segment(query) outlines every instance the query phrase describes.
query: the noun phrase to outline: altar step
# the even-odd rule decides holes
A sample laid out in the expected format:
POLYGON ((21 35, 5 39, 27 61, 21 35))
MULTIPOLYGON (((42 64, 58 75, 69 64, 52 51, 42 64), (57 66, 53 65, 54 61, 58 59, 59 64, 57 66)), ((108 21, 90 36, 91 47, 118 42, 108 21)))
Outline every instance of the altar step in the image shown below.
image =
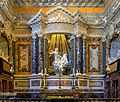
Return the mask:
POLYGON ((88 98, 74 99, 46 99, 32 98, 33 99, 29 98, 2 98, 4 99, 0 98, 0 102, 120 102, 120 99, 112 98, 105 99, 93 98, 88 98))

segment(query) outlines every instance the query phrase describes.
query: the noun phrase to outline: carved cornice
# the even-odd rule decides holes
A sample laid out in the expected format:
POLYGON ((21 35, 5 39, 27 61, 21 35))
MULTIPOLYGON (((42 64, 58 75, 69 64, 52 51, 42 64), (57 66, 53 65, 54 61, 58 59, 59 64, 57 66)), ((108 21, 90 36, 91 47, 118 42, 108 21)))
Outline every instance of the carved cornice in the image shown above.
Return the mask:
POLYGON ((114 22, 115 23, 117 22, 113 19, 117 19, 119 17, 115 15, 120 15, 119 11, 120 13, 120 1, 118 0, 114 0, 116 1, 111 2, 104 13, 104 15, 103 19, 100 20, 100 22, 99 26, 103 27, 101 28, 106 28, 104 27, 109 26, 109 22, 114 22))
POLYGON ((69 22, 59 22, 55 21, 57 22, 49 22, 45 24, 69 24, 73 25, 75 23, 69 22))
POLYGON ((88 24, 85 18, 83 17, 82 16, 79 10, 78 10, 73 13, 74 19, 74 23, 80 22, 84 24, 88 24))
POLYGON ((16 41, 31 41, 32 40, 31 37, 16 37, 16 41))
POLYGON ((100 37, 87 37, 87 40, 90 41, 101 41, 102 38, 100 37))
POLYGON ((26 3, 28 7, 34 6, 47 7, 45 6, 53 7, 57 5, 57 6, 62 5, 60 6, 73 7, 77 6, 82 7, 104 7, 108 0, 103 0, 105 1, 101 0, 91 0, 93 1, 87 0, 88 1, 80 0, 71 0, 73 1, 67 0, 58 0, 60 1, 56 0, 51 1, 53 0, 46 0, 48 1, 42 0, 33 0, 35 1, 31 0, 27 0, 29 1, 23 0, 18 1, 20 0, 15 0, 13 1, 12 1, 14 5, 14 6, 19 7, 27 6, 26 5, 26 3))
POLYGON ((87 25, 82 23, 83 22, 76 22, 74 25, 74 34, 77 36, 81 36, 83 34, 87 34, 87 25))
POLYGON ((57 23, 55 24, 48 24, 45 30, 45 34, 54 33, 60 33, 73 34, 74 33, 73 29, 74 25, 73 24, 69 24, 65 23, 67 24, 64 23, 60 24, 62 23, 57 23))
POLYGON ((33 18, 28 21, 28 26, 29 24, 31 28, 32 27, 36 25, 37 24, 42 24, 40 23, 46 24, 47 19, 46 16, 42 10, 42 8, 33 18))

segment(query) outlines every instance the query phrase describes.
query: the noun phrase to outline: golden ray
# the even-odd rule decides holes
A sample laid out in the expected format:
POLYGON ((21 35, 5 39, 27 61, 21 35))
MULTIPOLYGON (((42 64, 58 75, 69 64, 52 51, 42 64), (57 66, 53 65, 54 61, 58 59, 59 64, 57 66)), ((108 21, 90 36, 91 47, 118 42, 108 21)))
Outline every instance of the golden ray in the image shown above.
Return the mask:
POLYGON ((61 53, 65 53, 68 54, 69 50, 68 41, 67 43, 66 36, 63 34, 52 34, 51 37, 49 49, 49 51, 56 49, 54 48, 58 48, 58 49, 61 53))

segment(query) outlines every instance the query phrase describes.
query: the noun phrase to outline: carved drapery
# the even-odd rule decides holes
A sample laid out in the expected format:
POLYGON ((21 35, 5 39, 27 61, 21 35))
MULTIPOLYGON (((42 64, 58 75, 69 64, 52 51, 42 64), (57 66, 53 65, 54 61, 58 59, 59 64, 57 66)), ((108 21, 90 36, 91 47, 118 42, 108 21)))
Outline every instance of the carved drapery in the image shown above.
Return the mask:
POLYGON ((33 36, 32 39, 32 74, 36 74, 36 36, 33 36))

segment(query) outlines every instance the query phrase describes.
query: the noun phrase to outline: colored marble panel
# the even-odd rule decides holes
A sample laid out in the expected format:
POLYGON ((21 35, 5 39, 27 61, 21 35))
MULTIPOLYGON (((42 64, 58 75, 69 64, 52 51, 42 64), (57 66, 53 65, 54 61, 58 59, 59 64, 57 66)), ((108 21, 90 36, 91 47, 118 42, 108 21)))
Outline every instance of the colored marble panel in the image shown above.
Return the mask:
POLYGON ((30 74, 31 72, 32 67, 32 63, 30 62, 32 62, 31 53, 31 42, 26 42, 18 41, 20 42, 16 42, 15 45, 15 74, 21 75, 24 74, 30 74))
POLYGON ((30 70, 30 55, 31 51, 30 48, 30 44, 19 44, 18 47, 18 71, 21 72, 29 72, 30 70))
POLYGON ((29 81, 15 81, 15 87, 29 87, 29 81))
POLYGON ((31 86, 40 86, 40 80, 32 80, 31 82, 31 86))
POLYGON ((92 87, 103 87, 103 81, 89 81, 89 86, 92 87))
POLYGON ((101 57, 103 56, 102 53, 103 49, 102 51, 102 42, 98 41, 87 41, 86 44, 86 72, 89 74, 102 74, 103 70, 102 65, 103 63, 102 62, 103 58, 101 57))
POLYGON ((87 79, 86 81, 84 80, 79 80, 79 85, 82 86, 87 86, 87 79))
POLYGON ((60 86, 58 85, 65 86, 72 86, 72 81, 66 80, 60 80, 62 81, 58 80, 50 80, 52 81, 47 81, 47 85, 50 86, 60 86))
POLYGON ((100 54, 99 55, 100 51, 99 53, 100 49, 99 51, 100 47, 96 45, 89 45, 89 71, 92 72, 96 72, 100 70, 100 60, 99 62, 100 54))

